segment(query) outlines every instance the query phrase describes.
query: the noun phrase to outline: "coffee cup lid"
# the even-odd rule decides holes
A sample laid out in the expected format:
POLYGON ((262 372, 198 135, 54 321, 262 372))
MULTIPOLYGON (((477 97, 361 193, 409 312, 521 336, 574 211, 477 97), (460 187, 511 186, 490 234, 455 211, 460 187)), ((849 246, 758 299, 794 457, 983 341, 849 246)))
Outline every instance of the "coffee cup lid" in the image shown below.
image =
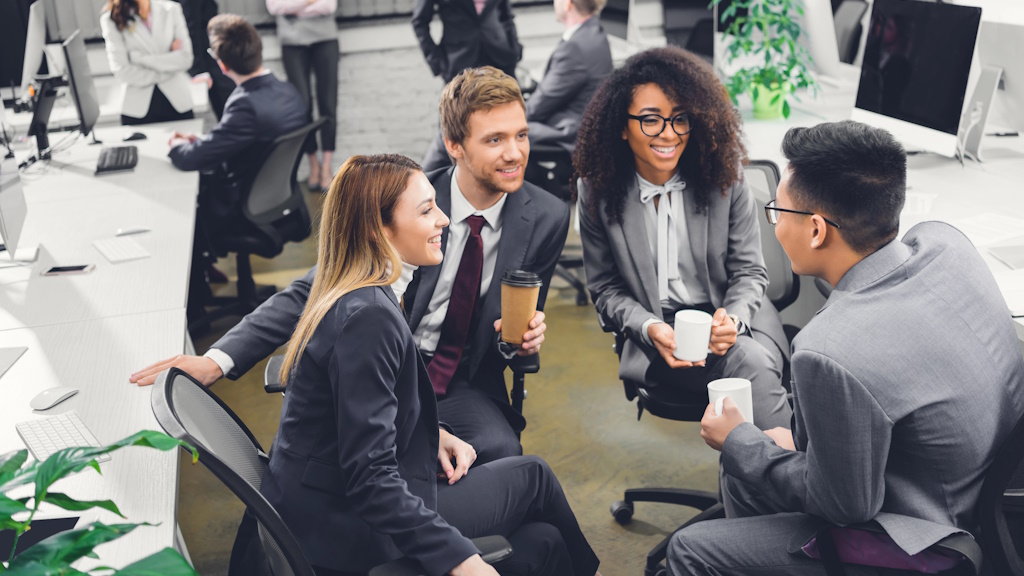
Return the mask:
POLYGON ((503 274, 501 278, 502 283, 510 286, 533 287, 542 285, 542 281, 538 275, 534 273, 522 270, 506 270, 503 274))

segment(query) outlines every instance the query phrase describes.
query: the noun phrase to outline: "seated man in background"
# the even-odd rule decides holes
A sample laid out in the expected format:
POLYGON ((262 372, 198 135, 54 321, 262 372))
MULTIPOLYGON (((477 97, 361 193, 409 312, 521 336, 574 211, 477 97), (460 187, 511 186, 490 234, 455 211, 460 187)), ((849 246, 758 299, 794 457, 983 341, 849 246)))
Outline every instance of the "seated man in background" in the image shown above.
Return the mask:
MULTIPOLYGON (((407 270, 395 287, 403 305, 438 399, 439 419, 452 427, 453 433, 475 447, 478 464, 523 453, 516 433, 525 427, 525 419, 511 407, 503 374, 510 361, 499 350, 495 332, 501 329, 501 275, 507 270, 521 269, 536 273, 542 281, 537 310, 543 310, 548 286, 569 229, 569 211, 565 204, 523 179, 529 153, 528 128, 523 100, 515 79, 490 66, 465 70, 447 85, 442 95, 440 112, 447 150, 456 160, 456 167, 428 174, 439 208, 450 216, 451 224, 439 237, 445 260, 438 266, 407 270)), ((236 379, 288 341, 306 303, 316 268, 262 305, 213 345, 205 357, 177 356, 155 364, 131 375, 130 380, 141 385, 152 384, 159 372, 176 365, 209 386, 223 376, 236 379)), ((546 328, 543 311, 535 314, 519 350, 510 354, 529 355, 539 352, 546 328)))
MULTIPOLYGON (((968 238, 947 224, 935 222, 919 224, 897 239, 906 186, 906 155, 901 145, 886 131, 849 121, 789 130, 782 145, 789 164, 766 214, 796 273, 823 279, 835 288, 825 305, 795 339, 792 346, 793 432, 776 428, 765 433, 746 423, 730 399, 719 417, 710 405, 702 421, 702 438, 722 454, 722 488, 728 519, 700 522, 676 534, 668 550, 669 574, 825 574, 821 564, 803 550, 824 522, 841 526, 876 521, 889 536, 866 550, 890 563, 921 552, 954 532, 978 532, 977 504, 985 473, 1024 409, 1024 360, 1006 306, 991 273, 968 238)), ((848 529, 835 533, 837 548, 856 539, 848 529)), ((877 574, 874 568, 847 568, 847 574, 877 574)))
POLYGON ((207 268, 212 260, 210 238, 219 232, 242 224, 240 181, 260 167, 252 164, 276 137, 299 128, 308 122, 308 114, 303 101, 294 86, 278 79, 262 66, 262 44, 256 29, 239 15, 226 14, 213 17, 207 27, 212 54, 225 75, 237 85, 225 104, 221 119, 211 132, 201 136, 175 132, 170 140, 169 156, 174 166, 182 170, 202 170, 206 172, 201 179, 189 293, 189 318, 196 317, 209 297, 209 288, 206 279, 207 268))
POLYGON ((557 144, 572 153, 575 147, 576 136, 583 113, 600 84, 613 70, 612 56, 607 37, 599 21, 599 14, 607 0, 554 0, 556 18, 565 25, 565 32, 548 61, 543 78, 527 102, 527 115, 530 125, 530 140, 532 144, 557 144))

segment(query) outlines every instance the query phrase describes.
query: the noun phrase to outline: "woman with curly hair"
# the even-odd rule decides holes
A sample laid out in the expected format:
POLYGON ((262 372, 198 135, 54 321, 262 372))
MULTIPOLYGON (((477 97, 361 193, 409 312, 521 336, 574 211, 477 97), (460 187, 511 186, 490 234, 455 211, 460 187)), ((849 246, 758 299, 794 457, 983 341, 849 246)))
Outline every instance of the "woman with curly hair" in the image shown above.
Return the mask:
POLYGON ((622 380, 669 386, 694 393, 705 393, 708 381, 727 376, 751 380, 755 424, 761 428, 789 427, 791 413, 781 381, 783 354, 788 348, 778 313, 764 295, 769 281, 762 257, 755 206, 740 166, 747 157, 741 141, 741 120, 710 66, 685 50, 669 47, 645 51, 632 57, 604 82, 587 108, 581 123, 574 159, 581 209, 581 226, 587 282, 599 314, 628 338, 621 353, 619 373, 622 380), (708 359, 693 363, 676 358, 673 325, 676 311, 695 308, 713 315, 708 359))

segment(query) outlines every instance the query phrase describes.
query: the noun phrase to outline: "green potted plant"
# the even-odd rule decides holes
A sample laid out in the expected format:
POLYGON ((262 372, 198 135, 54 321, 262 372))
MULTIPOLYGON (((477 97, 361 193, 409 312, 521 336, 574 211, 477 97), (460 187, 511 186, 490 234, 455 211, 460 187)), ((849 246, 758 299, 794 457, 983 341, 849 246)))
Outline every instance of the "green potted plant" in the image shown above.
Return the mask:
MULTIPOLYGON (((84 557, 97 558, 93 548, 116 539, 147 523, 106 524, 95 522, 84 528, 62 532, 45 539, 14 555, 18 540, 29 528, 43 501, 71 512, 99 508, 123 517, 115 504, 111 500, 93 501, 78 501, 64 494, 50 491, 52 484, 60 479, 89 467, 101 472, 96 457, 129 446, 142 446, 165 451, 184 446, 192 450, 194 463, 198 458, 197 452, 185 443, 158 432, 143 431, 105 447, 69 448, 56 452, 44 461, 26 465, 28 451, 22 450, 0 455, 0 531, 10 530, 14 531, 14 544, 10 551, 0 549, 0 573, 4 576, 81 576, 86 573, 72 567, 73 563, 84 557), (7 495, 11 490, 33 484, 32 496, 13 498, 7 495), (15 516, 24 517, 23 521, 15 520, 15 516)), ((120 569, 96 568, 91 573, 113 576, 196 576, 196 572, 178 552, 171 548, 167 548, 120 569)))
MULTIPOLYGON (((797 16, 804 14, 801 0, 731 0, 721 12, 720 18, 723 23, 734 17, 726 31, 728 59, 730 63, 738 60, 744 65, 727 79, 726 85, 733 103, 738 105, 738 95, 748 93, 754 105, 754 117, 760 119, 788 118, 790 114, 789 96, 799 89, 810 88, 817 89, 817 84, 807 71, 811 61, 810 53, 797 42, 803 32, 797 16), (746 9, 746 14, 736 16, 740 8, 746 9)), ((711 0, 710 6, 718 6, 727 0, 711 0)))

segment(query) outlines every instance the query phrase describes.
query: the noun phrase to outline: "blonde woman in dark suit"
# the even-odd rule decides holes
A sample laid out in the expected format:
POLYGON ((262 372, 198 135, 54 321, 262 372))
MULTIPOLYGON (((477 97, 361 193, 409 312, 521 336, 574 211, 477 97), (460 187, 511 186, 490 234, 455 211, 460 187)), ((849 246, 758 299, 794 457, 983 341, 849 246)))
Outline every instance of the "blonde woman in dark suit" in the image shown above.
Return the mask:
POLYGON ((122 102, 122 124, 129 125, 193 118, 190 79, 187 73, 193 62, 192 45, 181 5, 165 0, 109 0, 101 17, 100 22, 110 68, 116 79, 126 86, 122 102))

